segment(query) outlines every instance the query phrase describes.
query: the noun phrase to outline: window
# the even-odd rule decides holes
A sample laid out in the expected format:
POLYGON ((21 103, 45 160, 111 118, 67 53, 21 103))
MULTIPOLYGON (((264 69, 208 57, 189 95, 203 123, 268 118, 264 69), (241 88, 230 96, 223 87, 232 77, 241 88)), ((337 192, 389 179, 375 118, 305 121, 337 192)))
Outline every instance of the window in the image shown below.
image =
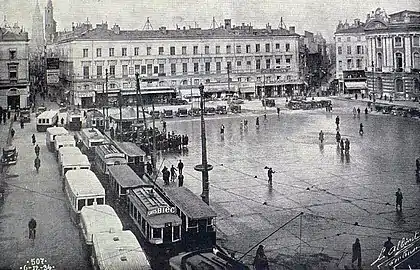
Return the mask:
POLYGON ((88 49, 83 49, 83 57, 88 57, 88 49))
POLYGON ((209 46, 207 44, 205 47, 205 54, 210 54, 209 50, 209 46))
POLYGON ((376 40, 377 42, 377 44, 376 44, 378 48, 381 48, 382 46, 382 40, 379 36, 376 40))
POLYGON ((337 48, 337 54, 341 55, 342 53, 342 48, 343 47, 339 46, 337 48))
POLYGON ((251 51, 251 45, 246 45, 246 53, 250 53, 251 51))
POLYGON ((129 67, 129 74, 132 75, 134 74, 134 68, 133 67, 129 67))
POLYGON ((360 54, 358 55, 363 54, 363 46, 359 45, 356 47, 356 54, 360 54))
POLYGON ((182 46, 182 55, 186 55, 187 53, 186 54, 187 48, 186 46, 182 46))
POLYGON ((89 206, 93 205, 94 201, 94 199, 93 198, 89 198, 88 200, 87 198, 87 206, 89 206))
POLYGON ((270 69, 271 63, 271 59, 266 59, 266 69, 270 69))
POLYGON ((164 53, 164 47, 159 47, 158 50, 158 55, 163 55, 164 53))
POLYGON ((280 65, 281 63, 281 59, 280 58, 276 58, 275 62, 276 60, 276 65, 280 65))
POLYGON ((362 67, 362 59, 357 59, 356 62, 356 67, 359 69, 363 68, 362 67))
POLYGON ((97 57, 101 57, 102 56, 102 52, 101 48, 97 48, 96 51, 96 55, 97 57))
MULTIPOLYGON (((104 198, 96 198, 96 201, 98 205, 103 205, 104 203, 104 198)), ((101 122, 102 124, 102 119, 101 122)))
POLYGON ((109 87, 112 89, 115 89, 116 88, 116 84, 114 83, 110 83, 109 87))
POLYGON ((231 52, 231 45, 227 45, 226 48, 226 54, 230 54, 231 52))
POLYGON ((347 46, 347 54, 351 54, 351 50, 352 52, 351 47, 351 46, 347 46))
POLYGON ((420 38, 419 36, 413 36, 413 47, 419 47, 420 46, 419 42, 420 38))
POLYGON ((109 57, 113 57, 114 55, 114 48, 109 48, 109 57))
POLYGON ((337 42, 341 42, 341 37, 338 37, 337 40, 337 42))
POLYGON ((351 42, 351 37, 347 37, 347 42, 351 42))
POLYGON ((205 65, 205 72, 206 74, 210 74, 210 65, 211 63, 210 62, 206 62, 205 65))
POLYGON ((140 65, 135 65, 135 73, 139 73, 140 75, 140 65))
POLYGON ((193 54, 196 55, 198 54, 198 46, 193 46, 193 54))
POLYGON ((146 49, 146 55, 151 55, 151 47, 147 46, 146 49))
POLYGON ((154 74, 158 74, 158 66, 154 66, 153 68, 153 72, 154 74))
POLYGON ((144 233, 146 227, 146 223, 144 218, 142 216, 141 223, 141 229, 144 233))
POLYGON ((175 55, 175 48, 176 47, 172 46, 170 48, 170 55, 175 55))
POLYGON ((251 61, 248 60, 246 63, 247 66, 251 66, 251 61))
POLYGON ((139 47, 135 47, 134 50, 134 55, 137 56, 139 55, 139 47))
POLYGON ((402 38, 400 37, 395 37, 395 47, 402 47, 402 38))
POLYGON ((241 45, 237 45, 236 48, 236 53, 239 54, 241 53, 241 45))
POLYGON ((162 235, 161 231, 162 232, 161 228, 152 228, 152 238, 161 238, 161 233, 162 235))
POLYGON ((127 48, 122 48, 122 56, 127 56, 127 48))
POLYGON ((198 63, 194 63, 194 68, 193 66, 194 70, 194 73, 197 74, 199 73, 199 64, 198 63))
POLYGON ((128 77, 128 66, 126 65, 122 65, 122 76, 124 77, 128 77))
POLYGON ((286 58, 285 60, 286 64, 290 64, 291 62, 291 58, 286 58))
POLYGON ((141 66, 141 70, 140 74, 146 74, 146 66, 144 65, 141 66))
POLYGON ((257 59, 256 62, 256 68, 257 70, 261 69, 261 60, 257 59))
POLYGON ((290 50, 290 45, 291 44, 287 43, 286 42, 285 47, 286 52, 289 52, 290 50))
POLYGON ((12 81, 17 81, 18 77, 17 73, 18 71, 18 65, 16 64, 9 64, 9 80, 12 81))
POLYGON ((227 68, 228 70, 232 70, 232 65, 230 61, 228 61, 227 64, 227 68))
POLYGON ((237 61, 237 67, 240 67, 241 65, 241 61, 237 61))
POLYGON ((102 77, 102 66, 97 66, 97 77, 100 78, 102 77))
POLYGON ((188 63, 183 63, 182 66, 183 74, 187 74, 188 72, 188 63))
POLYGON ((171 65, 171 75, 176 75, 176 65, 177 64, 173 63, 171 65))
POLYGON ((382 55, 383 54, 379 53, 377 55, 377 65, 376 63, 377 69, 378 71, 382 71, 382 67, 383 63, 382 55))
POLYGON ((164 64, 159 64, 159 73, 163 74, 165 72, 164 69, 165 71, 164 64))
POLYGON ((265 52, 270 52, 270 44, 265 44, 265 52))
POLYGON ((86 203, 85 199, 79 199, 77 202, 78 208, 77 206, 78 210, 79 211, 83 210, 82 209, 86 204, 86 203))
POLYGON ((179 240, 180 238, 180 227, 179 225, 177 226, 173 226, 173 241, 179 240))
POLYGON ((111 65, 110 67, 109 65, 109 74, 111 77, 115 76, 115 65, 111 65))
POLYGON ((281 44, 277 43, 275 45, 276 50, 280 50, 280 45, 281 44))
POLYGON ((221 62, 216 62, 216 73, 220 74, 221 72, 221 62))
POLYGON ((198 232, 198 222, 197 220, 188 218, 188 226, 187 231, 192 232, 198 232))
POLYGON ((194 79, 194 85, 198 85, 199 83, 199 79, 194 79))
POLYGON ((84 66, 83 69, 83 78, 85 79, 89 79, 89 66, 84 66))
POLYGON ((220 46, 216 46, 215 48, 216 54, 220 54, 220 46))
POLYGON ((17 53, 16 49, 10 49, 9 52, 9 59, 12 60, 16 59, 17 55, 17 53))
POLYGON ((152 70, 153 72, 152 68, 153 70, 153 65, 151 64, 147 64, 147 75, 152 75, 152 70))
POLYGON ((347 68, 348 70, 352 68, 352 59, 347 59, 347 68))
POLYGON ((420 69, 420 56, 419 52, 415 52, 413 55, 413 69, 420 69))
POLYGON ((403 64, 402 58, 403 60, 403 58, 401 53, 396 53, 396 65, 395 65, 397 73, 398 72, 402 72, 403 64))

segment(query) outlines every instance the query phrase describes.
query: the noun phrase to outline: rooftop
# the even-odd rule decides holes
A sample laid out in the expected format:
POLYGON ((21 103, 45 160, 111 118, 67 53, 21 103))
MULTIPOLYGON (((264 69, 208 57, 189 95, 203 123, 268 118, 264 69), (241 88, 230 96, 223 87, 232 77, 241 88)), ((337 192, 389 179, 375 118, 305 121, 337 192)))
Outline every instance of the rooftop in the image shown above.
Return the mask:
POLYGON ((116 142, 117 147, 123 152, 127 155, 131 157, 136 156, 146 156, 145 152, 139 147, 134 143, 130 142, 116 142))
POLYGON ((118 166, 113 166, 109 167, 109 175, 113 177, 118 183, 121 187, 126 188, 135 188, 146 184, 144 182, 128 165, 120 165, 118 166))
POLYGON ((63 127, 49 127, 51 128, 47 128, 47 133, 49 133, 51 135, 62 135, 69 134, 69 132, 63 127))
POLYGON ((67 182, 72 192, 78 196, 105 196, 105 190, 94 173, 90 170, 86 169, 82 169, 78 170, 71 170, 67 171, 66 176, 67 182))
POLYGON ((22 27, 21 29, 16 22, 13 27, 6 25, 2 27, 0 27, 0 42, 3 41, 29 41, 28 32, 24 32, 22 27))
POLYGON ((62 160, 62 165, 65 166, 73 165, 78 166, 90 166, 90 163, 87 156, 82 154, 69 154, 67 155, 63 155, 62 160))

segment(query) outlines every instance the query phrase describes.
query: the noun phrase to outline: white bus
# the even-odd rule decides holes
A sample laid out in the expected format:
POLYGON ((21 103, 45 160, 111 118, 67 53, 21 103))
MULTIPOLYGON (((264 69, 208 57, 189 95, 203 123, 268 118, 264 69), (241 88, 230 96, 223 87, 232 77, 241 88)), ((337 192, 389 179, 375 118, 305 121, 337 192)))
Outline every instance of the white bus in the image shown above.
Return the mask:
POLYGON ((84 241, 87 246, 91 246, 93 243, 93 236, 99 233, 110 232, 118 232, 123 230, 123 226, 121 221, 115 211, 111 206, 107 205, 93 205, 83 207, 80 214, 80 226, 84 240, 84 241))
POLYGON ((81 150, 77 147, 63 146, 65 147, 61 147, 58 151, 57 160, 58 158, 58 163, 61 169, 61 167, 62 157, 65 155, 71 156, 72 155, 82 155, 82 154, 81 150))
POLYGON ((74 147, 76 146, 74 136, 70 135, 57 135, 55 138, 55 148, 56 154, 58 154, 58 150, 63 147, 74 147))
POLYGON ((48 129, 47 128, 55 126, 58 122, 58 112, 56 111, 46 111, 37 116, 36 125, 36 127, 38 132, 44 132, 48 129))
POLYGON ((65 192, 68 198, 70 213, 71 218, 75 224, 79 224, 79 215, 83 207, 93 205, 96 203, 97 205, 101 205, 105 204, 105 190, 100 182, 96 176, 92 171, 87 169, 81 170, 74 170, 68 171, 65 175, 65 192))
POLYGON ((60 174, 64 177, 67 171, 71 170, 90 169, 91 165, 86 155, 81 154, 81 155, 70 154, 66 154, 61 157, 61 161, 60 174))
POLYGON ((103 233, 94 235, 93 244, 93 250, 91 258, 93 269, 106 270, 122 269, 137 270, 147 270, 151 269, 150 264, 143 250, 137 240, 134 234, 131 231, 127 230, 113 233, 103 233))
POLYGON ((63 127, 50 127, 46 129, 46 144, 49 151, 54 151, 55 149, 55 145, 54 141, 56 136, 59 135, 67 135, 70 133, 63 127))

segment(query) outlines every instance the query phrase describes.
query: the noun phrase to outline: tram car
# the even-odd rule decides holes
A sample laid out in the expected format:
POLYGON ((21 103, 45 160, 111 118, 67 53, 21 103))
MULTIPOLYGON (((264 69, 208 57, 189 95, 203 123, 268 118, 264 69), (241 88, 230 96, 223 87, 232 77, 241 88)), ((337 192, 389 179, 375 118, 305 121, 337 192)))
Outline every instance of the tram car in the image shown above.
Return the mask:
POLYGON ((181 237, 183 246, 183 250, 188 251, 211 248, 216 244, 216 238, 215 221, 217 214, 211 207, 206 204, 188 188, 184 187, 164 187, 163 189, 168 199, 175 205, 176 213, 181 219, 182 223, 181 230, 181 237))
POLYGON ((96 234, 94 238, 93 247, 91 258, 93 269, 98 270, 151 270, 150 264, 142 248, 138 242, 134 234, 131 231, 127 230, 125 231, 121 231, 109 233, 104 233, 96 234))
POLYGON ((63 127, 50 127, 46 129, 46 145, 49 151, 54 152, 55 150, 55 137, 61 135, 67 135, 70 133, 63 127))
POLYGON ((95 154, 95 147, 96 147, 105 143, 106 143, 106 139, 105 137, 98 129, 94 128, 84 128, 79 132, 78 132, 76 136, 78 139, 80 143, 79 144, 80 149, 81 147, 82 152, 86 154, 90 160, 94 160, 95 154))
POLYGON ((58 112, 56 111, 46 111, 37 116, 36 121, 36 128, 38 132, 46 132, 47 129, 51 127, 53 127, 58 124, 58 112))
POLYGON ((125 154, 119 151, 114 145, 110 144, 104 144, 96 147, 95 148, 95 158, 94 156, 95 167, 98 172, 104 175, 108 175, 108 171, 111 166, 127 164, 127 162, 125 158, 125 154))
POLYGON ((67 126, 70 131, 80 131, 82 127, 82 118, 83 116, 81 111, 77 109, 73 109, 73 110, 67 112, 67 126))
POLYGON ((145 162, 147 158, 146 153, 139 147, 134 143, 130 142, 115 142, 116 147, 124 154, 128 165, 132 169, 133 169, 136 174, 140 176, 144 175, 145 171, 145 162))
POLYGON ((105 129, 105 119, 103 113, 96 109, 91 109, 93 110, 88 110, 86 114, 86 127, 91 128, 95 128, 101 131, 104 131, 105 129))
POLYGON ((86 169, 80 170, 73 170, 66 172, 65 177, 65 193, 67 197, 70 211, 70 216, 72 220, 75 224, 80 224, 80 213, 84 206, 88 206, 96 204, 101 205, 105 204, 105 190, 94 173, 90 170, 86 169))

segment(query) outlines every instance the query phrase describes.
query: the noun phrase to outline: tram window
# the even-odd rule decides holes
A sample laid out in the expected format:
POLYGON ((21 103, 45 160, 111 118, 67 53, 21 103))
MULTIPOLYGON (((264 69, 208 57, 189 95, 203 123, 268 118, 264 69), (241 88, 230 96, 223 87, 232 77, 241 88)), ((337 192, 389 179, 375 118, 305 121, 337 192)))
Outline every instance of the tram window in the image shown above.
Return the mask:
POLYGON ((181 216, 182 224, 183 227, 186 227, 186 218, 185 214, 181 212, 181 216))
POLYGON ((173 226, 173 241, 179 240, 180 238, 180 226, 173 226))
POLYGON ((152 228, 152 238, 161 238, 161 233, 162 229, 160 228, 152 228))
POLYGON ((176 208, 176 212, 179 217, 180 215, 180 210, 177 206, 176 208))
POLYGON ((104 203, 104 198, 96 198, 96 200, 98 205, 103 205, 104 203))
POLYGON ((146 224, 145 220, 143 217, 141 220, 141 228, 143 232, 145 232, 146 224))
POLYGON ((138 220, 138 213, 137 208, 134 214, 135 221, 136 220, 138 220))
POLYGON ((78 211, 82 211, 81 210, 86 204, 86 203, 85 199, 79 199, 78 202, 78 211))
POLYGON ((141 223, 142 217, 140 213, 138 213, 138 217, 137 220, 140 225, 141 223))
POLYGON ((213 218, 209 218, 207 224, 207 231, 214 231, 213 220, 213 218))
POLYGON ((131 163, 129 164, 134 163, 134 158, 130 157, 128 159, 128 163, 131 163))
POLYGON ((94 201, 94 199, 92 198, 88 199, 87 200, 87 204, 88 206, 93 205, 94 201))
POLYGON ((197 220, 192 219, 188 218, 188 226, 187 230, 190 232, 198 232, 198 224, 197 220))

